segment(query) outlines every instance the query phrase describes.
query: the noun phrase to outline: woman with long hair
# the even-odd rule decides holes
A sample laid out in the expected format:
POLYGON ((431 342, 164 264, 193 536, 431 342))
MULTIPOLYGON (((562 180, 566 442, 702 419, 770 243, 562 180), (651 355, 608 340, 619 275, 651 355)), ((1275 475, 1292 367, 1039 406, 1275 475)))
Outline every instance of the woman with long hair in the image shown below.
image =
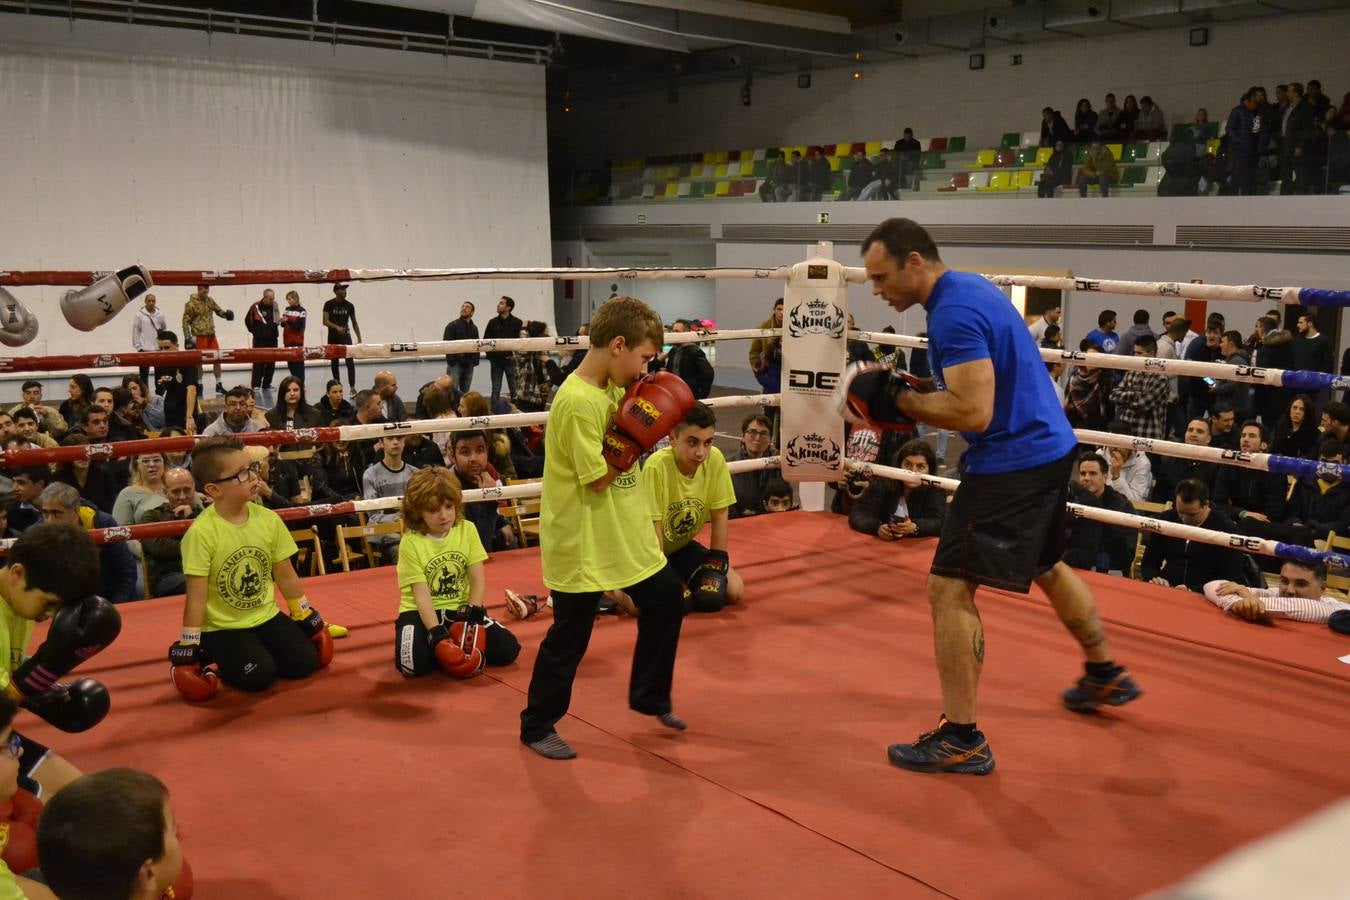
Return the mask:
POLYGON ((304 391, 303 382, 293 375, 287 375, 281 382, 277 390, 277 404, 265 413, 269 429, 284 430, 320 427, 320 413, 306 402, 304 391))
MULTIPOLYGON (((849 514, 849 524, 852 529, 888 541, 911 537, 934 537, 941 533, 948 507, 946 492, 938 488, 916 485, 884 477, 873 477, 861 498, 853 506, 849 514)), ((936 454, 924 440, 911 440, 898 449, 890 465, 921 475, 936 474, 936 454)))
POLYGON ((327 426, 332 424, 339 419, 348 420, 348 424, 354 419, 356 411, 353 405, 344 398, 343 384, 340 380, 330 379, 326 385, 324 396, 314 408, 318 411, 320 425, 327 426))
MULTIPOLYGON (((72 485, 82 497, 104 513, 112 513, 117 495, 117 484, 105 461, 92 461, 85 459, 58 464, 52 480, 72 485)), ((89 438, 84 433, 73 433, 65 436, 60 442, 60 446, 84 446, 90 444, 89 438)))
POLYGON ((1133 94, 1127 94, 1123 101, 1121 111, 1116 120, 1116 128, 1115 141, 1129 141, 1133 136, 1140 111, 1137 99, 1133 94))
POLYGON ((168 468, 168 461, 162 453, 143 453, 132 458, 130 483, 118 493, 113 508, 113 516, 120 525, 136 524, 146 510, 168 501, 164 476, 168 468))
POLYGON ((1269 453, 1286 456, 1309 458, 1320 434, 1314 416, 1315 407, 1312 398, 1308 394, 1299 393, 1291 400, 1285 413, 1272 431, 1269 453))
POLYGON ((69 399, 61 403, 58 410, 60 414, 72 428, 79 424, 81 417, 93 400, 94 392, 94 386, 89 376, 81 373, 70 376, 68 383, 69 399))
POLYGON ((1098 114, 1093 108, 1091 102, 1088 98, 1081 98, 1077 104, 1074 116, 1073 137, 1076 142, 1089 142, 1095 138, 1098 119, 1098 114))

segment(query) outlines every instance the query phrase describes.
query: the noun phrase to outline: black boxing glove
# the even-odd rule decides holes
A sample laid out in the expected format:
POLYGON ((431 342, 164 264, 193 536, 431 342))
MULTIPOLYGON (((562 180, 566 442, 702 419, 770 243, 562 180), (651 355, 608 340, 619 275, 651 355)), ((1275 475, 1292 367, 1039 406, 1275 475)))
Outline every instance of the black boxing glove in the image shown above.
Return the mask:
POLYGON ((840 379, 836 391, 836 406, 846 420, 855 424, 863 424, 890 431, 907 432, 914 430, 916 423, 900 411, 898 405, 900 396, 908 390, 922 390, 922 381, 907 373, 898 372, 889 366, 878 363, 854 363, 846 368, 840 379))
POLYGON ((227 321, 233 321, 235 318, 235 314, 233 310, 225 309, 227 310, 223 310, 222 317, 227 321))
POLYGON ((692 596, 690 602, 692 610, 702 612, 717 612, 725 606, 728 581, 729 557, 726 551, 709 550, 705 559, 694 572, 690 580, 689 586, 692 596))
POLYGON ((39 696, 26 698, 20 705, 36 714, 57 728, 68 733, 80 733, 97 725, 110 711, 110 699, 107 690, 101 683, 91 678, 82 678, 68 685, 58 684, 51 690, 39 696))
POLYGON ((100 652, 112 643, 120 633, 121 617, 115 606, 102 597, 95 595, 61 606, 53 617, 47 638, 13 673, 10 684, 24 697, 34 697, 50 692, 58 679, 74 670, 78 664, 100 652))

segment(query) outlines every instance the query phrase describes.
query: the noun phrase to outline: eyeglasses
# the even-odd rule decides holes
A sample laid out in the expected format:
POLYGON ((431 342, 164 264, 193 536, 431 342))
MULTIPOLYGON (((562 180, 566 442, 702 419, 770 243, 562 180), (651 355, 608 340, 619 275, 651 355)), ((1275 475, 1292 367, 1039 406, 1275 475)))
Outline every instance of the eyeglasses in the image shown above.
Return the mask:
POLYGON ((231 475, 214 480, 212 483, 223 483, 233 481, 241 483, 245 483, 251 478, 260 476, 261 470, 261 464, 257 462, 253 462, 246 467, 231 475))
POLYGON ((770 436, 770 432, 766 430, 754 429, 747 429, 745 432, 745 436, 753 438, 766 438, 770 436))
POLYGON ((23 739, 18 733, 12 733, 4 750, 10 757, 17 760, 21 757, 23 750, 23 739))

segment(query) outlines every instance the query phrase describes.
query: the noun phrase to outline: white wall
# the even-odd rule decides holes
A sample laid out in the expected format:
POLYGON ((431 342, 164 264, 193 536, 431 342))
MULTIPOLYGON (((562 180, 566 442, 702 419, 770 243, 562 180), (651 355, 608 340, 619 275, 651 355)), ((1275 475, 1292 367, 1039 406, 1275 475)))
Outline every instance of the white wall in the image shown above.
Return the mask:
POLYGON ((755 77, 752 107, 740 105, 740 81, 681 86, 679 104, 667 104, 664 89, 619 100, 577 101, 562 125, 576 165, 584 167, 627 156, 867 140, 894 141, 908 125, 921 137, 967 135, 969 147, 994 146, 1003 132, 1039 129, 1041 107, 1052 104, 1070 120, 1077 100, 1086 95, 1099 108, 1105 93, 1151 95, 1166 113, 1168 124, 1192 117, 1196 106, 1206 106, 1212 120, 1222 121, 1248 86, 1318 79, 1337 104, 1350 86, 1350 56, 1335 35, 1350 34, 1350 9, 1209 24, 1210 42, 1207 47, 1189 48, 1187 28, 986 48, 987 68, 970 72, 967 52, 866 65, 864 78, 854 82, 847 67, 815 71, 810 90, 796 87, 796 75, 755 77), (1020 52, 1024 65, 1009 68, 1008 55, 1020 52))
MULTIPOLYGON (((0 181, 0 265, 4 269, 116 269, 136 260, 153 269, 517 266, 547 265, 550 259, 544 76, 543 67, 250 37, 0 14, 0 119, 5 125, 0 181)), ((437 339, 463 299, 475 300, 484 325, 502 292, 515 297, 521 318, 553 320, 552 287, 548 282, 360 283, 349 289, 367 342, 437 339)), ((21 288, 14 292, 40 314, 41 334, 21 354, 105 352, 130 348, 131 316, 127 311, 93 334, 77 333, 65 323, 56 304, 64 288, 21 288)), ((298 288, 311 315, 308 343, 324 342, 318 309, 331 292, 325 285, 298 288)), ((154 291, 175 332, 190 288, 165 287, 154 291)), ((263 288, 217 287, 212 294, 241 313, 263 288)), ((224 347, 247 345, 242 316, 217 326, 224 347)))

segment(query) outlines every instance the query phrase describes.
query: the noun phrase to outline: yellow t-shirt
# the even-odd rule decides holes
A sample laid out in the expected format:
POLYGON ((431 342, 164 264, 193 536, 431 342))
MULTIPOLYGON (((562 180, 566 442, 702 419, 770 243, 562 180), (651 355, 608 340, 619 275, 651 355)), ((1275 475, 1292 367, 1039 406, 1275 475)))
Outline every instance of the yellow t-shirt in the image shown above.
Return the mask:
POLYGON ((284 523, 276 513, 256 503, 247 503, 248 521, 239 527, 222 519, 214 506, 208 507, 192 524, 181 543, 184 575, 207 577, 208 593, 202 628, 203 632, 252 628, 269 621, 279 610, 273 591, 272 566, 297 553, 297 548, 284 523))
POLYGON ((614 384, 602 391, 574 374, 568 377, 555 395, 546 431, 540 526, 541 564, 544 583, 552 590, 579 593, 629 587, 653 575, 666 564, 655 533, 646 492, 641 487, 640 469, 636 464, 613 481, 604 491, 594 492, 585 486, 605 476, 608 467, 601 454, 602 440, 624 391, 614 384))
POLYGON ((672 553, 684 546, 701 530, 712 511, 729 508, 736 500, 734 489, 724 456, 718 448, 713 447, 708 457, 698 468, 692 477, 686 477, 680 471, 672 448, 667 447, 653 454, 644 465, 642 477, 649 497, 653 520, 660 523, 666 553, 672 553))
POLYGON ((26 896, 16 881, 15 876, 4 862, 0 859, 0 900, 26 900, 26 896))
POLYGON ((0 601, 0 661, 4 661, 0 668, 0 691, 7 689, 11 680, 11 673, 21 665, 25 658, 27 645, 30 639, 36 623, 18 616, 6 602, 0 601))
POLYGON ((488 557, 474 524, 462 516, 442 539, 438 539, 410 530, 404 532, 400 543, 397 567, 398 583, 401 590, 400 613, 417 609, 411 586, 424 582, 430 591, 434 609, 456 610, 468 603, 470 597, 469 566, 484 562, 488 557))

